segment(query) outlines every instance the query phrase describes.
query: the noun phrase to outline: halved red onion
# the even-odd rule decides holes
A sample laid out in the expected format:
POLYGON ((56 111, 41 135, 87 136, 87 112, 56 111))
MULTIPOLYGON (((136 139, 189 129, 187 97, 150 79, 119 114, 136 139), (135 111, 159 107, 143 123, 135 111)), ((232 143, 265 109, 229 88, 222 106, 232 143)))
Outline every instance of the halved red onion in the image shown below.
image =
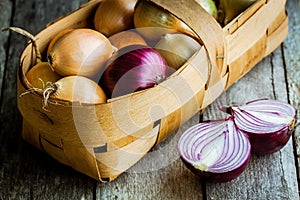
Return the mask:
POLYGON ((275 152, 281 149, 288 141, 292 133, 293 133, 296 119, 296 109, 291 105, 282 101, 265 99, 260 99, 258 100, 251 101, 243 105, 239 105, 227 107, 221 106, 220 109, 229 113, 234 116, 234 121, 237 127, 241 130, 249 135, 250 140, 253 152, 257 154, 270 154, 275 152))
POLYGON ((131 93, 137 91, 152 87, 157 84, 163 81, 169 74, 169 68, 166 63, 163 57, 157 52, 153 49, 149 47, 141 45, 132 45, 121 48, 109 61, 106 66, 105 70, 101 79, 99 83, 105 91, 109 97, 115 97, 131 93))
POLYGON ((229 181, 236 178, 243 172, 249 161, 251 152, 251 146, 247 135, 237 129, 233 121, 233 116, 228 117, 227 119, 203 122, 193 126, 184 132, 178 143, 178 150, 180 157, 185 164, 191 171, 200 176, 201 179, 211 182, 222 182, 229 181))

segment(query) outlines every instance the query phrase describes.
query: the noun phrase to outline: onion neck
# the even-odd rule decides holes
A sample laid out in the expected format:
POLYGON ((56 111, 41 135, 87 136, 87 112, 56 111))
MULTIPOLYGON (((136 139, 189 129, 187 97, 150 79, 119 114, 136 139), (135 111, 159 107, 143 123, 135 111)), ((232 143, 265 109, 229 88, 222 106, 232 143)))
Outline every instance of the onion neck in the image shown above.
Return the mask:
POLYGON ((52 71, 56 71, 54 69, 54 55, 51 53, 50 53, 47 58, 49 65, 52 71))
POLYGON ((44 90, 43 93, 43 109, 45 109, 48 105, 48 101, 50 97, 54 94, 55 94, 58 89, 58 85, 54 83, 48 83, 48 84, 44 90))

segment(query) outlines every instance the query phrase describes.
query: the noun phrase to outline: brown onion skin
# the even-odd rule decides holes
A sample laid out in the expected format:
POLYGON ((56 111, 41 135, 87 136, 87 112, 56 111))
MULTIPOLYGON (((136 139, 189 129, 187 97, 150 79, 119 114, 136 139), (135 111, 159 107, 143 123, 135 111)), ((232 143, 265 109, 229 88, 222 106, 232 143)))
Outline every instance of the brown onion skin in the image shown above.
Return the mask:
POLYGON ((105 0, 100 3, 100 4, 96 11, 94 18, 94 25, 96 30, 102 33, 108 37, 114 34, 134 27, 133 22, 133 20, 134 8, 138 0, 105 0))
POLYGON ((278 131, 278 132, 260 134, 245 132, 249 137, 252 149, 252 152, 258 155, 265 155, 274 153, 280 150, 285 146, 292 134, 295 131, 287 127, 286 129, 278 131))
POLYGON ((169 33, 176 33, 180 32, 196 38, 195 33, 182 21, 168 11, 161 8, 150 1, 140 0, 142 1, 138 1, 135 7, 134 18, 133 16, 134 25, 138 32, 145 38, 148 43, 152 42, 155 43, 160 39, 162 35, 169 33))
POLYGON ((60 37, 58 35, 58 38, 54 37, 54 43, 48 51, 49 51, 47 58, 50 65, 59 75, 64 76, 78 75, 87 77, 93 79, 98 72, 103 66, 106 61, 111 57, 114 52, 113 48, 107 37, 99 32, 89 28, 78 28, 63 33, 59 33, 60 37))
POLYGON ((59 32, 59 33, 55 35, 53 39, 52 38, 48 46, 47 51, 47 57, 49 56, 50 52, 54 45, 55 45, 56 41, 64 35, 68 33, 69 33, 75 29, 66 29, 59 32))
POLYGON ((202 180, 208 182, 215 182, 213 183, 222 182, 228 182, 232 180, 237 178, 240 174, 242 174, 247 166, 250 159, 250 155, 245 162, 238 168, 237 168, 234 170, 222 173, 216 173, 207 171, 203 171, 196 168, 190 163, 181 157, 180 157, 183 162, 188 169, 195 174, 202 180))
POLYGON ((46 84, 49 82, 53 83, 60 79, 62 77, 52 70, 49 65, 48 62, 40 62, 35 65, 27 72, 26 77, 31 86, 34 88, 43 90, 46 84))
POLYGON ((51 95, 55 98, 60 99, 67 101, 74 102, 74 101, 83 103, 94 104, 99 104, 106 103, 107 98, 106 95, 103 90, 97 83, 90 79, 82 76, 67 76, 60 79, 56 82, 54 84, 54 93, 51 95))
POLYGON ((128 31, 123 31, 115 34, 111 36, 108 38, 112 45, 118 49, 120 49, 127 46, 132 45, 142 45, 146 46, 148 45, 142 36, 138 34, 135 30, 126 30, 128 31))

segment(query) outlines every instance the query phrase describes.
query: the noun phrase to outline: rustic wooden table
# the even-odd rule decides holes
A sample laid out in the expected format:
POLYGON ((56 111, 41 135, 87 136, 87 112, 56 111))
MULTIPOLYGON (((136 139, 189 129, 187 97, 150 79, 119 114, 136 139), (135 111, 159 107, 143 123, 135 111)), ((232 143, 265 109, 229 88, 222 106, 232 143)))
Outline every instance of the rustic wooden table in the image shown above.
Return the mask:
MULTIPOLYGON (((236 83, 207 108, 203 116, 196 115, 179 129, 179 130, 158 146, 132 168, 114 181, 106 184, 100 183, 59 163, 44 153, 37 150, 22 140, 21 135, 21 126, 22 118, 17 109, 16 100, 16 75, 19 62, 19 56, 27 41, 23 36, 7 32, 0 32, 0 109, 1 115, 0 122, 1 126, 0 131, 0 199, 215 199, 271 199, 286 199, 295 200, 299 199, 298 184, 299 180, 300 132, 299 121, 296 125, 296 130, 293 136, 282 150, 274 154, 266 156, 260 156, 252 155, 250 162, 243 174, 233 181, 225 183, 203 183, 185 167, 178 157, 176 146, 181 133, 201 118, 206 119, 217 119, 225 116, 221 113, 216 111, 216 105, 223 104, 241 103, 251 100, 264 97, 286 101, 300 109, 300 4, 299 0, 287 0, 287 9, 289 16, 289 35, 285 42, 270 55, 264 59, 250 72, 236 83)), ((87 0, 80 0, 67 1, 63 0, 48 1, 43 0, 0 0, 0 27, 16 26, 23 28, 34 34, 42 30, 47 23, 77 8, 87 0)))

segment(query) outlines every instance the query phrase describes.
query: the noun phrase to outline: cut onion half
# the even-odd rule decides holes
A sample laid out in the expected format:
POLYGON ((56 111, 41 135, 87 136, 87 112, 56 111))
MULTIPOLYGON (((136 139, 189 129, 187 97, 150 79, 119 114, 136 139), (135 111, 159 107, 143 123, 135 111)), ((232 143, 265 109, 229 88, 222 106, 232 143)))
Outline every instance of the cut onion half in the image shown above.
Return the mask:
POLYGON ((258 100, 251 101, 242 105, 238 105, 227 107, 221 106, 220 109, 229 113, 234 116, 234 121, 237 127, 241 130, 249 135, 250 140, 253 152, 260 155, 269 154, 273 153, 281 149, 288 141, 290 137, 294 130, 296 119, 296 109, 291 105, 282 101, 266 99, 260 99, 258 100))
POLYGON ((178 149, 180 157, 185 164, 191 171, 200 176, 201 179, 210 182, 224 182, 232 180, 239 176, 243 172, 247 165, 250 158, 251 150, 250 142, 247 135, 236 128, 232 116, 230 116, 222 120, 209 121, 203 122, 193 126, 184 132, 178 143, 178 149))

